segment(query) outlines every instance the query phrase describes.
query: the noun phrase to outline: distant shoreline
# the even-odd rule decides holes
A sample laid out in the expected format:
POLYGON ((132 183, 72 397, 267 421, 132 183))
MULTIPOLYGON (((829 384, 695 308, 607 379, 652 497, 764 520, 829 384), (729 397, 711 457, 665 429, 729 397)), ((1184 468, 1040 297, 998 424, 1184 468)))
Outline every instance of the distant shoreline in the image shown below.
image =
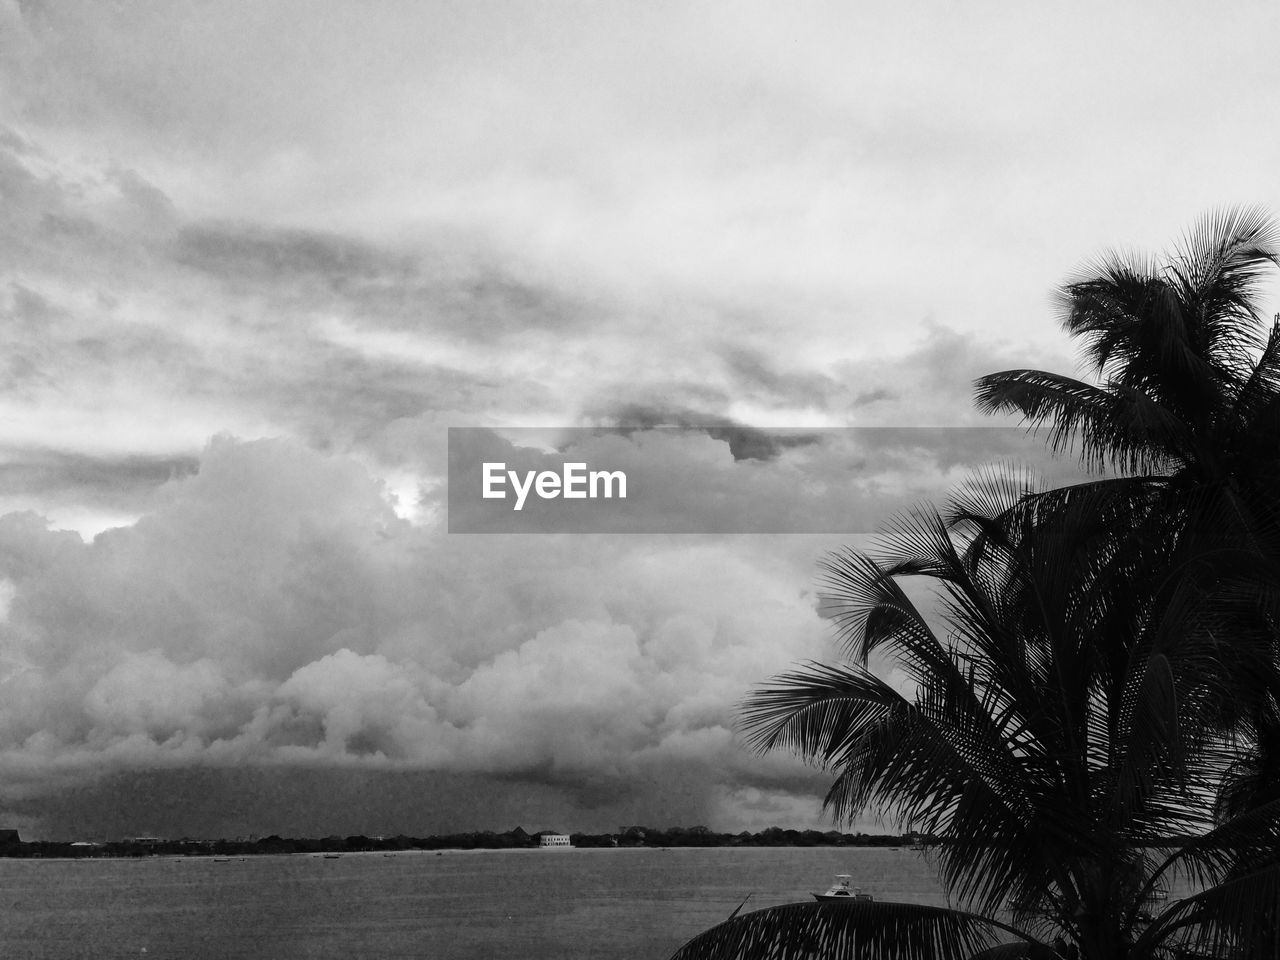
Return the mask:
POLYGON ((518 827, 504 833, 485 831, 421 837, 352 835, 315 838, 255 837, 217 840, 184 838, 176 840, 154 837, 134 838, 111 841, 23 841, 15 839, 0 844, 0 857, 12 859, 63 859, 165 857, 240 857, 258 855, 429 852, 488 850, 647 849, 698 847, 864 847, 889 848, 928 844, 931 838, 917 836, 786 830, 774 827, 757 833, 715 833, 704 827, 657 829, 631 826, 610 834, 570 833, 571 848, 544 848, 540 845, 543 832, 529 833, 518 827))

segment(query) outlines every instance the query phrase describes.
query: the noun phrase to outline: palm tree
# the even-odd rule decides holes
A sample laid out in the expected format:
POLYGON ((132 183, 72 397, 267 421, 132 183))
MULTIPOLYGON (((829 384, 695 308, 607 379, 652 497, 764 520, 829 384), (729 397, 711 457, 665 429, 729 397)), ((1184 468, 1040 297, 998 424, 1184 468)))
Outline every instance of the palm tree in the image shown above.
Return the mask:
POLYGON ((1069 527, 1024 508, 1029 490, 1014 478, 993 477, 956 497, 947 516, 924 510, 904 519, 877 558, 847 550, 826 560, 828 599, 851 663, 811 664, 779 678, 747 699, 743 727, 757 749, 791 749, 836 774, 825 804, 838 820, 849 821, 868 809, 887 811, 905 828, 935 834, 942 879, 965 911, 896 904, 794 904, 733 919, 686 944, 677 960, 738 957, 970 958, 1012 934, 1016 940, 985 955, 1058 957, 1051 943, 1068 944, 1084 960, 1141 960, 1187 956, 1235 957, 1270 934, 1280 895, 1280 839, 1276 835, 1280 798, 1249 804, 1214 823, 1214 787, 1235 754, 1215 731, 1224 675, 1213 667, 1223 613, 1197 589, 1177 590, 1165 603, 1134 610, 1128 637, 1110 635, 1120 624, 1113 612, 1099 610, 1091 591, 1100 575, 1096 543, 1108 533, 1105 513, 1069 527), (870 655, 887 656, 910 677, 913 690, 899 691, 868 669, 870 655), (1170 906, 1162 899, 1173 876, 1191 877, 1204 890, 1170 906), (935 588, 935 611, 911 598, 902 581, 919 577, 935 588), (1202 835, 1168 854, 1152 846, 1188 832, 1202 835), (1247 871, 1233 852, 1251 850, 1247 871))
POLYGON ((1265 216, 1247 209, 1210 216, 1163 262, 1110 255, 1062 292, 1065 328, 1083 342, 1098 384, 1035 370, 1005 371, 977 382, 981 409, 1021 413, 1060 452, 1076 444, 1085 465, 1114 474, 1066 489, 1031 492, 1022 484, 997 478, 962 495, 947 517, 926 511, 907 520, 879 559, 847 551, 828 560, 828 585, 851 664, 807 667, 782 677, 747 700, 744 725, 758 749, 792 749, 837 774, 826 806, 846 821, 869 808, 888 810, 906 827, 939 834, 942 880, 969 911, 924 912, 901 905, 795 905, 736 918, 685 945, 679 959, 751 956, 970 957, 984 937, 1016 936, 988 956, 1079 955, 1086 958, 1280 957, 1280 643, 1280 511, 1272 487, 1280 475, 1280 318, 1268 332, 1257 307, 1263 275, 1277 262, 1275 231, 1265 216), (904 695, 866 668, 872 652, 894 657, 915 685, 904 695), (938 611, 918 607, 899 582, 915 576, 936 587, 938 611), (1159 897, 1174 876, 1186 877, 1201 891, 1167 908, 1159 897), (1198 835, 1160 856, 1151 843, 1198 835))

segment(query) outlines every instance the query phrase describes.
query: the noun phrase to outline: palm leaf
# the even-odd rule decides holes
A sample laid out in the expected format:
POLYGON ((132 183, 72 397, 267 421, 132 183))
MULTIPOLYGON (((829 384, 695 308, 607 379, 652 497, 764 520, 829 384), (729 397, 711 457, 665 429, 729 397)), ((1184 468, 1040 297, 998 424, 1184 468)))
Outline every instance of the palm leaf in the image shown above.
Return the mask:
POLYGON ((1159 944, 1175 946, 1185 955, 1246 960, 1280 957, 1280 858, 1273 855, 1269 861, 1247 870, 1241 870, 1222 883, 1182 900, 1165 911, 1141 936, 1135 945, 1138 954, 1159 944))
POLYGON ((997 929, 1020 934, 994 921, 956 910, 919 904, 884 902, 813 902, 780 905, 736 917, 693 938, 676 952, 670 960, 844 960, 967 960, 995 944, 997 929))
POLYGON ((1280 864, 1280 798, 1273 798, 1256 805, 1186 843, 1170 854, 1149 879, 1147 886, 1153 888, 1165 873, 1175 872, 1188 877, 1196 884, 1211 888, 1223 882, 1243 866, 1251 867, 1280 864))

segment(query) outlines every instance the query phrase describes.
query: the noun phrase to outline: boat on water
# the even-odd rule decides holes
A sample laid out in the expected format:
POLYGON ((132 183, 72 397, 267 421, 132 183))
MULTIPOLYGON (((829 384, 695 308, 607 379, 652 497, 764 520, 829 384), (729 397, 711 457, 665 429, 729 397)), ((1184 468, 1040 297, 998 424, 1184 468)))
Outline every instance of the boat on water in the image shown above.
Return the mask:
POLYGON ((850 901, 869 902, 873 901, 873 896, 860 888, 852 886, 852 875, 842 874, 836 876, 835 882, 824 894, 814 893, 815 899, 819 901, 838 901, 845 900, 850 901))

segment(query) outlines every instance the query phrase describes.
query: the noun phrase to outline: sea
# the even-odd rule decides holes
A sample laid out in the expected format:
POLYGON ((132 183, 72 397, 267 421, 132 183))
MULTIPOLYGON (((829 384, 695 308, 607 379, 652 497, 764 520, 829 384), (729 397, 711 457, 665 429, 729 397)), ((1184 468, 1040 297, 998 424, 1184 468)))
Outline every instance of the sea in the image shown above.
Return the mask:
POLYGON ((842 872, 877 899, 946 904, 927 853, 907 848, 648 848, 418 852, 280 856, 38 860, 0 859, 0 956, 35 960, 81 958, 324 960, 415 958, 422 960, 666 960, 686 940, 728 918, 742 904, 742 912, 811 898, 842 872))

